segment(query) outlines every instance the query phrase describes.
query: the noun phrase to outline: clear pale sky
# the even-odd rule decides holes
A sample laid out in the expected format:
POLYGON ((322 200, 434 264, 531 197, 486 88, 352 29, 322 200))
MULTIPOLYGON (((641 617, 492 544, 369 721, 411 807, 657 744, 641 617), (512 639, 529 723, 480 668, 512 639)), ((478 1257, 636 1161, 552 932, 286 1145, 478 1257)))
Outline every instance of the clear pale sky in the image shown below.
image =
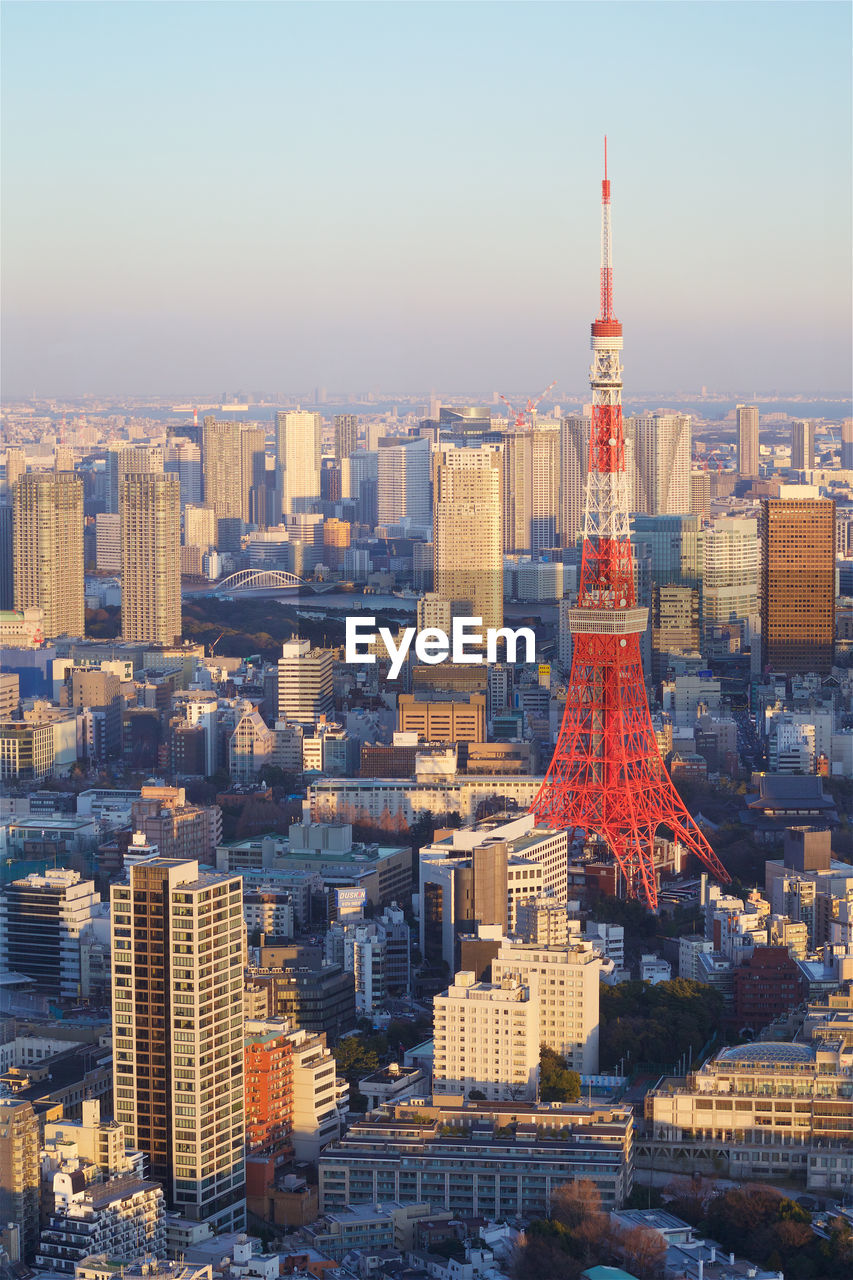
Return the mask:
POLYGON ((94 393, 177 395, 241 388, 296 393, 319 384, 335 390, 537 392, 555 377, 565 399, 583 395, 589 361, 588 325, 596 309, 602 134, 608 133, 613 201, 616 312, 625 324, 625 389, 845 392, 850 386, 851 10, 847 2, 767 3, 275 3, 37 3, 12 0, 3 5, 3 368, 5 397, 94 393))

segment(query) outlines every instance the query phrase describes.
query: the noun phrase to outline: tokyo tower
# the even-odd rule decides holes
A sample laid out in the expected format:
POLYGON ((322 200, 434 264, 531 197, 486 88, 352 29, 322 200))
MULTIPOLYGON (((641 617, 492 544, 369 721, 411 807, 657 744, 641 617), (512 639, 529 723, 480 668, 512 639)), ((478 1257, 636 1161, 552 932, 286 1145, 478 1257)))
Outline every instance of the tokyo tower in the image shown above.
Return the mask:
POLYGON ((654 907, 658 901, 653 838, 661 825, 724 883, 730 878, 681 800, 663 763, 651 722, 641 663, 640 636, 646 629, 648 610, 637 606, 634 582, 621 396, 622 325, 613 314, 610 201, 605 138, 599 318, 590 326, 593 361, 591 369, 592 415, 580 585, 577 603, 568 613, 574 649, 566 705, 553 760, 531 808, 538 821, 557 828, 596 833, 606 841, 624 876, 628 893, 654 907))

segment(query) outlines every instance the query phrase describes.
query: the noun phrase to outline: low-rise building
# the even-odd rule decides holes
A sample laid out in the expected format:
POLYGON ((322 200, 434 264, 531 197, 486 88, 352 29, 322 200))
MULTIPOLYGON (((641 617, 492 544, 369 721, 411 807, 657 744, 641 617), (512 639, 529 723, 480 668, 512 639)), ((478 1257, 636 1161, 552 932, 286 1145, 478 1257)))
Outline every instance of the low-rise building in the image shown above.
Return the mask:
POLYGON ((843 1166, 853 1161, 853 1052, 839 1040, 809 1044, 768 1042, 747 1044, 724 1050, 684 1080, 665 1081, 646 1095, 645 1116, 654 1143, 663 1156, 669 1148, 690 1152, 694 1146, 719 1153, 731 1178, 812 1177, 810 1161, 815 1158, 815 1173, 825 1172, 825 1186, 842 1186, 843 1166), (829 1160, 842 1161, 831 1167, 829 1160))
POLYGON ((397 1200, 407 1203, 428 1202, 434 1211, 445 1208, 458 1215, 503 1219, 518 1216, 530 1218, 548 1214, 552 1192, 561 1184, 581 1177, 596 1182, 606 1208, 620 1208, 632 1187, 633 1149, 633 1120, 630 1108, 523 1103, 428 1103, 415 1101, 351 1124, 343 1138, 323 1151, 319 1158, 320 1204, 324 1213, 355 1205, 397 1200))
POLYGON ((76 1264, 94 1253, 103 1252, 120 1259, 130 1261, 141 1254, 162 1252, 165 1245, 165 1203, 161 1184, 134 1177, 113 1178, 103 1183, 86 1184, 83 1170, 75 1172, 57 1172, 53 1179, 54 1207, 42 1232, 36 1256, 36 1267, 73 1276, 76 1264))

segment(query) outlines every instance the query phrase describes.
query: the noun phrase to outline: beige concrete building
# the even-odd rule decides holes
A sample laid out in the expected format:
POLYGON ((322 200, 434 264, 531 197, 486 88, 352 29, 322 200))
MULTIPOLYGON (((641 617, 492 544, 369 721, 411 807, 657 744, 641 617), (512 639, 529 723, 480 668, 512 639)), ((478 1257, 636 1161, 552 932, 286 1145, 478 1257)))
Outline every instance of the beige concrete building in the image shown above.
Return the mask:
POLYGON ((320 496, 321 446, 321 419, 319 414, 305 411, 279 412, 276 416, 276 462, 277 480, 281 497, 281 510, 284 515, 309 511, 320 496))
POLYGON ((598 1070, 599 1044, 599 984, 602 959, 591 943, 578 941, 565 947, 547 947, 504 941, 492 966, 492 978, 495 984, 511 977, 531 987, 538 1004, 540 1041, 565 1057, 570 1068, 584 1075, 595 1075, 598 1070))
POLYGON ((811 1043, 752 1043, 724 1050, 685 1079, 670 1079, 646 1095, 645 1118, 660 1147, 690 1143, 715 1144, 726 1151, 730 1177, 808 1177, 809 1186, 843 1187, 853 1171, 853 1051, 840 1037, 811 1043))
POLYGON ((30 1101, 3 1096, 0 1100, 0 1222, 17 1224, 21 1232, 21 1250, 24 1258, 31 1256, 37 1246, 39 1233, 40 1172, 39 1155, 39 1121, 30 1101))
POLYGON ((475 1090, 490 1100, 534 1101, 537 1097, 540 1043, 539 1015, 535 979, 531 987, 508 976, 493 984, 477 982, 474 972, 461 971, 448 990, 434 999, 434 1041, 433 1088, 435 1097, 465 1098, 475 1090))
POLYGON ((759 443, 759 409, 755 406, 738 405, 736 410, 737 430, 737 468, 740 476, 752 478, 758 478, 760 450, 759 443))
POLYGON ((203 450, 204 504, 214 510, 217 518, 238 518, 247 523, 254 515, 252 491, 265 483, 265 431, 258 426, 241 422, 218 421, 212 417, 205 417, 203 428, 203 450))
POLYGON ((43 639, 51 639, 60 635, 83 636, 85 627, 83 532, 83 483, 72 473, 27 473, 19 478, 14 491, 14 605, 19 612, 38 607, 44 612, 43 639))
POLYGON ((503 549, 502 454, 500 446, 484 445, 478 448, 440 447, 433 454, 433 493, 434 591, 440 597, 463 607, 457 611, 482 619, 483 627, 501 628, 503 620, 503 549))
POLYGON ((122 572, 122 634, 125 641, 172 645, 181 636, 180 481, 175 474, 151 473, 125 476, 120 483, 120 503, 122 572))

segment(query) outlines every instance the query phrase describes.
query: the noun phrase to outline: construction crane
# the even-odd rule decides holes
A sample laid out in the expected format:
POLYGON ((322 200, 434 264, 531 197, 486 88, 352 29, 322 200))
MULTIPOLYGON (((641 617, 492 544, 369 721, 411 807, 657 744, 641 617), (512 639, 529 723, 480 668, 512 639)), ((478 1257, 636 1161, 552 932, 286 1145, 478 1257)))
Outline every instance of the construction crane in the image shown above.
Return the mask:
POLYGON ((216 646, 225 634, 224 629, 210 646, 210 651, 208 656, 211 658, 214 656, 214 651, 216 646))
POLYGON ((541 402, 556 385, 556 379, 536 398, 528 398, 525 407, 516 411, 505 396, 499 393, 499 399, 508 407, 511 415, 515 415, 513 425, 517 428, 531 429, 533 424, 533 418, 536 409, 541 402))

